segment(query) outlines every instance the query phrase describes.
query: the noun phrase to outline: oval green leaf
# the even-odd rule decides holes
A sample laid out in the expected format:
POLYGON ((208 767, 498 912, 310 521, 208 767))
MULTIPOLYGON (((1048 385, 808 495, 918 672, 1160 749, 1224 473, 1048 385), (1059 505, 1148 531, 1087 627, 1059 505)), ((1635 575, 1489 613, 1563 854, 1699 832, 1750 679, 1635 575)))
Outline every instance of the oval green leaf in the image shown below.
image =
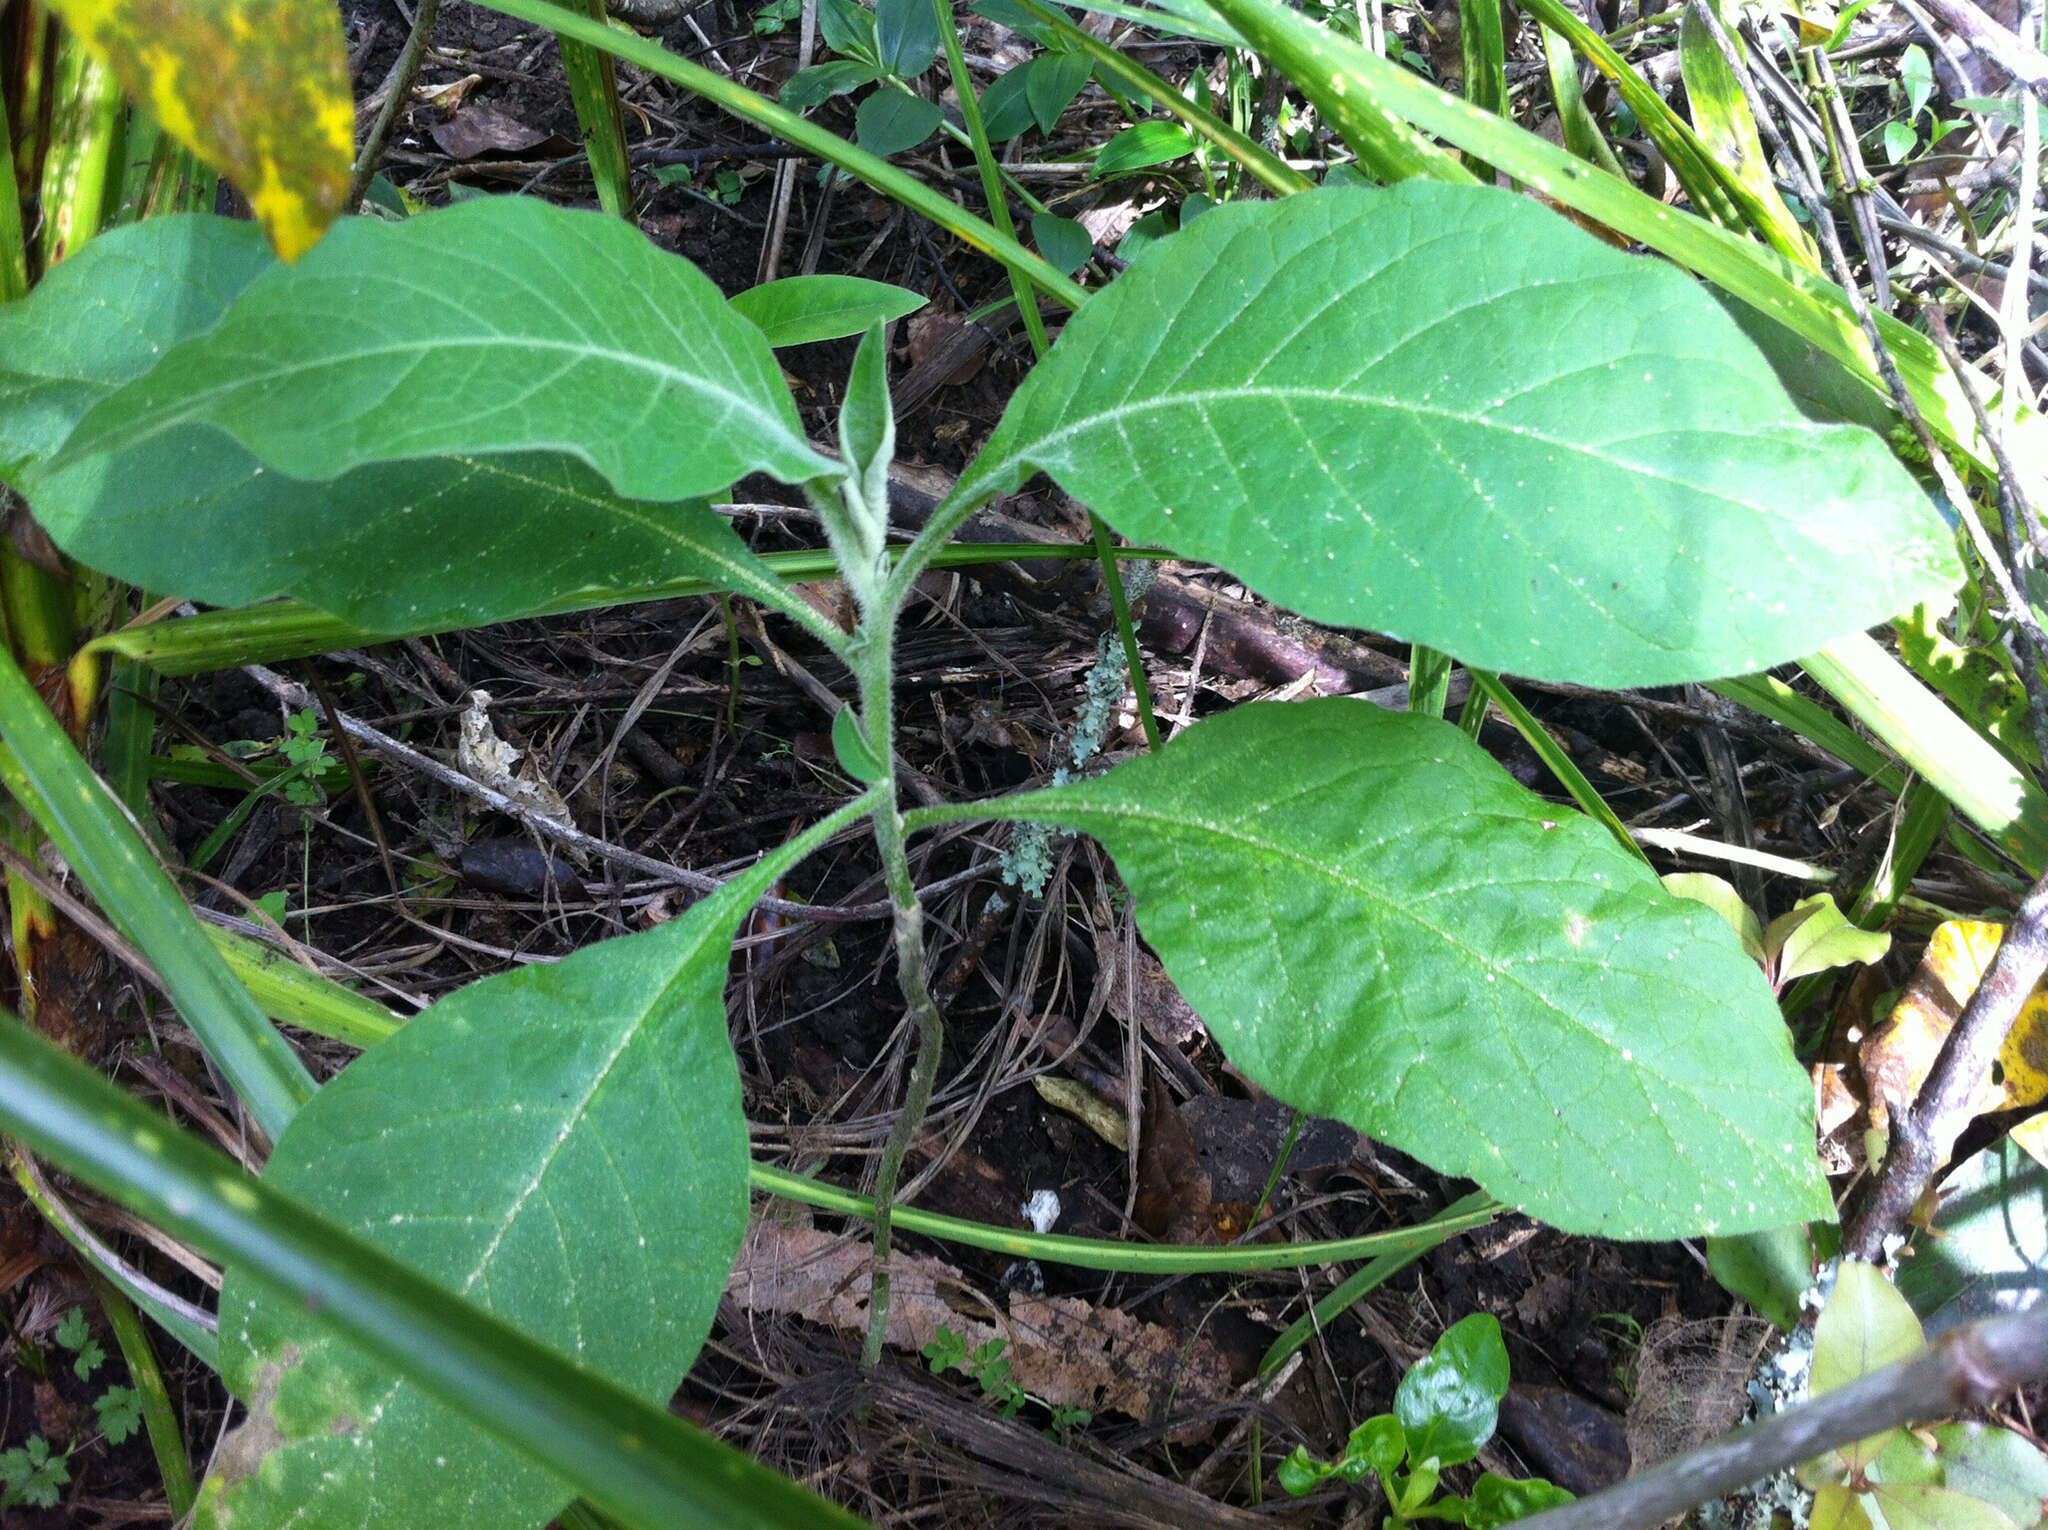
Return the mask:
POLYGON ((977 814, 1048 821, 1087 831, 1105 843, 1133 891, 1140 928, 1235 1065, 1288 1104, 1342 1120, 1569 1231, 1635 1239, 1747 1230, 1833 1216, 1815 1155, 1812 1093, 1763 978, 1719 915, 1665 893, 1652 872, 1595 825, 1520 788, 1453 725, 1342 700, 1240 707, 1095 780, 975 806, 977 814))
POLYGON ((208 425, 230 436, 267 465, 299 479, 326 480, 374 462, 527 451, 578 455, 623 495, 660 502, 704 496, 757 469, 796 483, 837 471, 810 449, 767 342, 690 263, 661 251, 621 220, 519 197, 484 198, 396 223, 352 218, 295 267, 274 269, 256 280, 215 328, 175 348, 157 367, 95 408, 67 443, 62 462, 132 446, 185 424, 208 425))
POLYGON ((1323 189, 1274 202, 1223 206, 1152 249, 1072 319, 961 483, 955 504, 1011 490, 1040 468, 1123 532, 1225 566, 1262 593, 1315 619, 1385 631, 1487 668, 1616 687, 1752 672, 1804 654, 1950 588, 1961 575, 1949 534, 1930 503, 1872 433, 1803 419, 1754 347, 1692 281, 1670 267, 1617 253, 1531 200, 1495 189, 1410 182, 1385 190, 1323 189), (1853 555, 1857 578, 1822 577, 1853 555))
MULTIPOLYGON (((757 870, 657 929, 474 984, 445 999, 345 1069, 297 1114, 263 1177, 413 1268, 651 1401, 666 1402, 706 1336, 747 1222, 748 1140, 722 998, 733 931, 765 880, 757 870)), ((305 1530, 399 1523, 485 1530, 544 1523, 573 1496, 566 1485, 453 1410, 316 1327, 231 1269, 222 1294, 223 1377, 253 1408, 206 1484, 202 1523, 230 1527, 291 1523, 305 1530)))
POLYGON ((936 132, 944 115, 937 102, 884 87, 876 90, 863 100, 856 113, 856 134, 860 147, 883 158, 916 147, 936 132))
POLYGON ((1509 1388, 1509 1363, 1498 1319, 1487 1313, 1475 1313, 1448 1328, 1428 1355, 1411 1367, 1397 1386, 1393 1409, 1403 1428, 1409 1457, 1418 1466, 1433 1459, 1442 1468, 1472 1460, 1495 1432, 1500 1402, 1509 1388))
POLYGON ((890 322, 915 312, 928 302, 923 295, 887 283, 843 275, 812 275, 786 278, 758 285, 732 297, 731 307, 762 329, 772 348, 863 335, 875 322, 890 322))
POLYGON ((288 593, 372 632, 405 632, 439 624, 474 625, 526 616, 580 590, 593 600, 625 595, 651 578, 702 578, 720 586, 771 592, 780 585, 724 522, 700 504, 627 501, 573 457, 531 454, 372 464, 321 483, 283 478, 210 426, 191 424, 52 474, 41 469, 85 414, 180 342, 211 329, 252 281, 277 265, 252 224, 195 215, 153 219, 108 232, 54 269, 27 299, 0 310, 0 475, 19 487, 59 546, 81 562, 153 590, 231 606, 288 593))
POLYGON ((1174 122, 1152 121, 1137 124, 1120 133, 1101 149, 1094 162, 1093 173, 1098 178, 1130 173, 1176 160, 1192 153, 1192 140, 1186 129, 1174 122))

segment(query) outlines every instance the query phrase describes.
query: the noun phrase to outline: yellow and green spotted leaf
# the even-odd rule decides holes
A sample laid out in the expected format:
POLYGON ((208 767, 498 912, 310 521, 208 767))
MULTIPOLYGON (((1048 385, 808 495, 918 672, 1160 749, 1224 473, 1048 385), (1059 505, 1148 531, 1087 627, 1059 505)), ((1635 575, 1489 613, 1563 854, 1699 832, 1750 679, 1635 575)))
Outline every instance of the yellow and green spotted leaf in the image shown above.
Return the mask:
POLYGON ((281 257, 290 262, 312 247, 342 210, 352 167, 354 115, 339 12, 318 0, 53 0, 54 9, 94 52, 106 59, 131 95, 148 109, 171 135, 239 185, 281 257))

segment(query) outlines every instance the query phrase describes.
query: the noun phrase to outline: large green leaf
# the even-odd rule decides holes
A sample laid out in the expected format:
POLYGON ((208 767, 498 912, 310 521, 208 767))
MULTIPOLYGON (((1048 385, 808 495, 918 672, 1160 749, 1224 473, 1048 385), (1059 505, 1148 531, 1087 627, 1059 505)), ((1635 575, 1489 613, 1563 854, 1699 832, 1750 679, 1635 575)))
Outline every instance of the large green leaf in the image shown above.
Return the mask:
POLYGON ((579 459, 556 453, 455 456, 370 464, 326 481, 300 481, 266 469, 236 442, 203 425, 184 425, 125 449, 93 457, 46 477, 27 475, 24 488, 43 525, 65 551, 85 563, 148 588, 229 606, 290 594, 372 632, 403 633, 434 625, 480 625, 531 614, 565 598, 624 599, 647 582, 694 578, 774 600, 782 587, 726 523, 702 501, 660 503, 624 498, 579 459))
MULTIPOLYGON (((722 997, 733 930, 765 882, 759 868, 654 931, 592 947, 552 966, 535 965, 461 989, 354 1062, 302 1109, 271 1159, 264 1178, 410 1266, 650 1400, 665 1401, 688 1369, 708 1329, 746 1225, 748 1142, 722 997)), ((206 1511, 217 1526, 363 1527, 390 1523, 501 1530, 544 1523, 572 1497, 569 1487, 410 1383, 307 1325, 301 1312, 230 1270, 222 1301, 223 1374, 254 1414, 206 1485, 206 1511)))
POLYGON ((107 231, 52 269, 27 299, 0 308, 0 478, 12 479, 59 447, 85 413, 115 388, 149 369, 168 345, 213 326, 254 278, 276 264, 257 228, 250 223, 194 214, 153 218, 107 231))
POLYGON ((781 586, 724 522, 699 503, 653 503, 622 498, 583 462, 559 452, 373 463, 327 481, 303 482, 267 469, 234 441, 206 425, 188 424, 51 474, 43 465, 90 409, 153 366, 168 349, 211 328, 255 278, 276 265, 252 224, 205 216, 145 220, 109 233, 57 267, 27 300, 0 309, 0 473, 25 491, 43 525, 72 557, 146 587, 226 606, 288 593, 374 632, 405 632, 440 624, 480 624, 528 614, 578 592, 596 601, 656 582, 694 578, 771 597, 781 586))
POLYGON ((615 217, 559 209, 531 198, 485 198, 395 224, 349 219, 295 267, 277 267, 253 283, 218 326, 171 351, 157 367, 95 408, 66 445, 63 461, 126 447, 191 422, 215 426, 271 467, 299 479, 327 479, 375 462, 484 453, 563 452, 582 458, 621 494, 662 502, 706 495, 757 469, 796 483, 836 471, 807 445, 794 406, 761 331, 732 311, 710 280, 615 217))
POLYGON ((1753 1229, 1833 1215, 1814 1153, 1812 1096, 1764 980, 1717 914, 1671 895, 1600 827, 1527 793, 1452 725, 1345 700, 1240 707, 1095 780, 975 806, 976 813, 1048 821, 1087 831, 1106 843, 1133 892, 1140 928, 1235 1065, 1290 1105, 1343 1120, 1568 1231, 1638 1239, 1753 1229))
POLYGON ((1947 532, 1926 498, 1870 432, 1804 420, 1753 346, 1694 282, 1667 266, 1619 254, 1528 199, 1494 189, 1413 182, 1384 190, 1342 189, 1220 208, 1147 253, 1070 322, 1052 353, 1020 389, 954 502, 1007 491, 1041 468, 1122 531, 1226 566, 1261 592, 1314 618, 1387 631, 1488 668, 1618 687, 1754 671, 1811 651, 1949 587, 1961 576, 1947 532))

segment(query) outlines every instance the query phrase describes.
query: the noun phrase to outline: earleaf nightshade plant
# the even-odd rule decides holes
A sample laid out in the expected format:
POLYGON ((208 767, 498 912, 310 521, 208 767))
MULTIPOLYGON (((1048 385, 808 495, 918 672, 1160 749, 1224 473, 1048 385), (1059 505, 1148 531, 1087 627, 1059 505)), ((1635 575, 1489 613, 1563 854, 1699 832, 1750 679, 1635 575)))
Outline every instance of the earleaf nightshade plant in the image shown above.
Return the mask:
MULTIPOLYGON (((1145 252, 1068 323, 948 502, 909 550, 881 551, 891 421, 880 329, 864 340, 836 460, 811 446, 756 320, 621 221, 519 198, 484 198, 394 224, 352 219, 289 267, 216 218, 157 219, 99 240, 0 320, 0 467, 68 554, 149 588, 233 603, 283 593, 378 632, 432 619, 477 624, 685 574, 752 597, 840 656, 858 687, 832 728, 849 773, 876 783, 801 840, 668 926, 462 990, 356 1061, 283 1128, 268 1176, 406 1262, 654 1399, 670 1390, 701 1342, 744 1224, 745 1133, 719 1001, 732 934, 749 903, 830 828, 869 819, 891 887, 907 1004, 923 1021, 922 926, 903 846, 919 827, 967 819, 1053 822, 1097 835, 1132 888, 1142 929, 1235 1064, 1284 1101, 1339 1118, 1566 1230, 1632 1238, 1760 1230, 1832 1214, 1814 1153, 1811 1097, 1764 979, 1717 915, 1671 894, 1600 826, 1528 793, 1451 724, 1345 700, 1240 708, 1093 778, 997 801, 901 811, 894 782, 893 632, 918 574, 968 515, 1042 470, 1121 530, 1219 565, 1306 616, 1390 632, 1475 665, 1605 686, 1712 679, 1788 661, 1951 588, 1962 576, 1949 533, 1925 496, 1870 431, 1809 420, 1741 330, 1694 283, 1660 262, 1618 254, 1531 201, 1489 186, 1411 182, 1220 206, 1145 252), (849 636, 785 588, 707 505, 750 471, 802 488, 819 511, 862 610, 849 636), (1814 582, 1813 563, 1855 554, 1858 578, 1814 582)), ((441 1525, 542 1524, 570 1489, 305 1325, 303 1312, 229 1275, 222 1365, 256 1416, 201 1506, 208 1525, 363 1525, 425 1510, 441 1525)), ((904 11, 889 46, 913 63, 927 47, 904 11)))

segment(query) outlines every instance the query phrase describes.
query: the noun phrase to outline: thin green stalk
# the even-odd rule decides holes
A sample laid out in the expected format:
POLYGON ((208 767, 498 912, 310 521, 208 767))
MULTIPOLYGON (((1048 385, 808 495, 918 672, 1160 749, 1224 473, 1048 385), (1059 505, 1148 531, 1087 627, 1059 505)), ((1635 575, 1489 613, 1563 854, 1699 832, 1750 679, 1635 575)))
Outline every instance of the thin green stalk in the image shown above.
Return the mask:
POLYGON ((1313 182, 1257 142, 1189 99, 1163 79, 1037 0, 1015 0, 1023 10, 1051 28, 1073 48, 1084 53, 1134 91, 1155 100, 1195 135, 1212 143, 1276 194, 1284 196, 1313 188, 1313 182))
MULTIPOLYGON (((1011 1256, 1104 1271, 1160 1275, 1227 1273, 1302 1268, 1366 1258, 1414 1247, 1426 1251, 1450 1235, 1488 1224, 1508 1209, 1489 1199, 1475 1198, 1416 1226, 1352 1238, 1283 1244, 1251 1243, 1228 1247, 1158 1246, 1021 1231, 904 1207, 894 1208, 893 1221, 899 1227, 922 1235, 1011 1256)), ((766 1193, 868 1221, 875 1218, 875 1201, 800 1174, 756 1162, 750 1171, 754 1187, 766 1193)))
POLYGON ((173 1520, 181 1520, 192 1511, 197 1495, 197 1485, 174 1408, 151 1342, 135 1309, 115 1287, 103 1279, 95 1279, 95 1289, 124 1358, 141 1403, 144 1422, 159 1468, 173 1520))
POLYGON ((1801 661, 1808 674, 2035 877, 2048 865, 2048 798, 2026 775, 1868 635, 1857 634, 1801 661))
MULTIPOLYGON (((1355 1272, 1313 1305, 1311 1312, 1296 1321, 1274 1341, 1260 1361, 1259 1375, 1270 1376, 1318 1332, 1355 1303, 1430 1251, 1436 1243, 1415 1245, 1377 1255, 1362 1269, 1355 1272)), ((1492 1201, 1482 1193, 1474 1193, 1453 1204, 1426 1226, 1448 1225, 1460 1217, 1492 1207, 1492 1201)))
POLYGON ((1499 708, 1577 804, 1590 817, 1607 829, 1629 853, 1648 865, 1648 858, 1625 826, 1550 733, 1494 673, 1467 667, 1474 686, 1499 708))
MULTIPOLYGON (((904 829, 893 768, 873 812, 872 827, 893 906, 898 986, 917 1030, 917 1049, 902 1108, 885 1142, 877 1168, 870 1323, 862 1354, 862 1368, 871 1372, 880 1361, 890 1303, 890 1261, 895 1197, 905 1154, 928 1111, 942 1057, 945 1034, 944 1022, 925 977, 922 914, 907 856, 904 829)), ((893 638, 900 601, 884 601, 866 615, 854 663, 860 698, 860 722, 877 759, 893 762, 893 638)))
POLYGON ((1139 646, 1110 528, 1092 509, 1089 513, 1092 535, 1112 607, 1114 622, 1125 657, 1140 722, 1149 750, 1155 752, 1162 746, 1162 739, 1152 703, 1142 652, 1139 646))
POLYGON ((202 926, 235 978, 246 987, 264 1014, 323 1036, 361 1048, 370 1047, 402 1027, 405 1021, 390 1009, 298 964, 288 957, 251 938, 213 924, 202 926))
MULTIPOLYGON (((129 658, 167 676, 198 674, 457 630, 473 624, 456 619, 388 632, 370 631, 290 599, 256 606, 199 613, 112 632, 90 641, 73 661, 83 671, 110 659, 129 658)), ((578 594, 535 605, 524 616, 558 615, 596 608, 719 593, 722 587, 705 579, 685 578, 578 594)), ((953 568, 1020 560, 1096 559, 1098 552, 1091 544, 957 543, 935 548, 927 567, 953 568)), ((764 554, 763 561, 785 581, 793 584, 832 576, 837 568, 828 549, 764 554)), ((1166 560, 1180 556, 1164 546, 1118 548, 1118 559, 1166 560)), ((888 556, 900 558, 906 549, 893 547, 888 556)))
MULTIPOLYGON (((618 96, 615 65, 610 55, 566 38, 561 41, 562 58, 600 205, 606 213, 631 220, 633 207, 623 111, 618 96)), ((603 0, 581 0, 585 16, 603 23, 606 15, 603 0)))
POLYGON ((856 1527, 861 1522, 741 1452, 463 1300, 254 1176, 9 1018, 0 1018, 0 1126, 97 1189, 245 1276, 312 1326, 339 1334, 394 1375, 404 1376, 551 1470, 600 1508, 639 1530, 706 1524, 750 1530, 856 1527))
POLYGON ((29 289, 28 250, 23 223, 20 189, 17 179, 13 146, 3 128, 9 120, 5 73, 0 71, 0 305, 24 297, 29 289))
POLYGON ((110 792, 92 771, 9 654, 0 652, 0 780, 49 836, 116 926, 150 957, 183 1016, 264 1133, 274 1142, 315 1087, 302 1062, 235 979, 203 934, 196 919, 110 792))
POLYGON ((972 247, 1021 273, 1032 285, 1069 308, 1078 308, 1087 296, 1085 290, 1029 250, 895 166, 775 103, 646 39, 625 35, 553 5, 550 0, 484 0, 487 8, 541 26, 649 71, 709 100, 722 109, 824 159, 950 231, 972 247))

